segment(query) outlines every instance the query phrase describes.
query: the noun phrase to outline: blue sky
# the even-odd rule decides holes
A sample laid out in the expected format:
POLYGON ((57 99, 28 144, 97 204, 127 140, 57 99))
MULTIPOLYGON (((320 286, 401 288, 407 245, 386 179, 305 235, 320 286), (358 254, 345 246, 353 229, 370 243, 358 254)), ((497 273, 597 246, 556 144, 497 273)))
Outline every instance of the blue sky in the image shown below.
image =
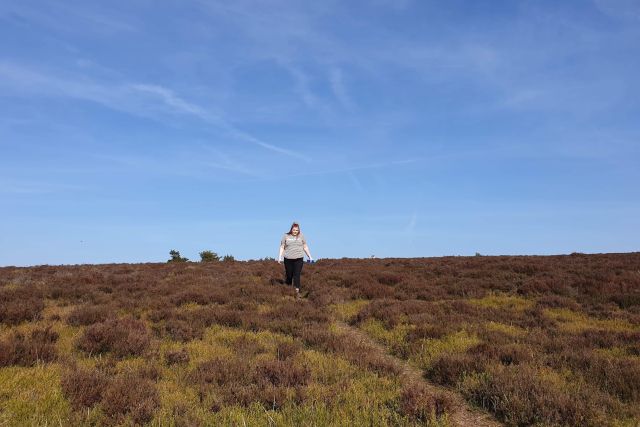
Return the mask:
POLYGON ((576 252, 623 252, 640 250, 640 2, 635 0, 557 1, 272 1, 22 1, 0 1, 0 265, 19 265, 165 261, 171 248, 196 261, 205 248, 247 260, 277 255, 280 237, 293 220, 299 221, 314 257, 404 257, 487 254, 551 254, 576 252))

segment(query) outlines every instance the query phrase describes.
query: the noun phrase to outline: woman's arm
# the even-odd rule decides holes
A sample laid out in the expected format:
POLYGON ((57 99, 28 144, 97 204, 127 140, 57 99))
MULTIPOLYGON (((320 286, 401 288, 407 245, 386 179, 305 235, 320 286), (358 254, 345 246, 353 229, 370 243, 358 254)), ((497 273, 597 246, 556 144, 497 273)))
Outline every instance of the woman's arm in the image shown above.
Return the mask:
POLYGON ((309 260, 312 260, 312 256, 311 255, 308 247, 306 243, 303 245, 303 249, 306 254, 307 255, 309 260))
POLYGON ((279 251, 278 260, 277 258, 278 263, 281 263, 283 259, 284 247, 284 245, 281 245, 279 251))

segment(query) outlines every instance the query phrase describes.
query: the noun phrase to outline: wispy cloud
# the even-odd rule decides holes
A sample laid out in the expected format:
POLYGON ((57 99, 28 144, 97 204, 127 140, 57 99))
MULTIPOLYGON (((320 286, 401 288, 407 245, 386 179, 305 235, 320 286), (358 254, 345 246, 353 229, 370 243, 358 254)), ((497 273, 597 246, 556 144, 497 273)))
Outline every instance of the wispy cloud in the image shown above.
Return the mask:
POLYGON ((413 212, 406 226, 405 227, 405 232, 408 233, 413 233, 415 230, 417 222, 418 217, 417 212, 413 212))
POLYGON ((347 92, 346 85, 344 79, 343 73, 341 69, 337 67, 333 67, 330 71, 329 79, 331 84, 331 88, 334 95, 340 103, 344 108, 350 111, 354 110, 354 102, 347 92))
POLYGON ((162 120, 165 115, 184 115, 196 118, 233 138, 256 145, 272 152, 301 159, 307 162, 312 161, 309 157, 292 150, 269 143, 242 130, 221 116, 212 113, 203 107, 182 98, 169 89, 158 85, 135 83, 98 82, 82 76, 73 79, 56 76, 50 73, 45 74, 27 67, 4 61, 0 63, 0 75, 3 81, 0 86, 6 85, 6 90, 16 92, 22 95, 67 97, 94 102, 112 109, 139 116, 162 120))
POLYGON ((177 113, 192 115, 208 122, 216 122, 220 119, 214 116, 213 116, 197 105, 190 103, 179 97, 172 91, 166 88, 157 85, 143 84, 131 84, 130 88, 136 91, 152 95, 158 98, 167 106, 177 113))
POLYGON ((56 183, 40 181, 31 181, 27 180, 21 181, 17 180, 5 181, 0 180, 0 194, 25 195, 49 194, 72 191, 88 190, 90 187, 83 185, 56 183))
POLYGON ((640 4, 635 0, 594 0, 593 2, 600 11, 609 16, 617 19, 621 19, 639 22, 640 18, 640 4))
POLYGON ((358 165, 348 166, 341 168, 322 169, 313 171, 308 171, 275 176, 271 179, 279 179, 283 178, 304 176, 325 175, 334 174, 351 173, 358 171, 373 169, 383 169, 392 167, 396 167, 408 164, 419 162, 421 160, 413 157, 413 159, 407 159, 358 165))
POLYGON ((102 8, 90 2, 72 2, 76 4, 65 2, 53 2, 49 3, 22 1, 3 4, 0 10, 0 15, 8 16, 15 20, 16 18, 34 25, 61 33, 102 34, 131 33, 137 31, 138 26, 133 20, 131 14, 118 13, 112 8, 102 8))
POLYGON ((364 189, 360 181, 355 172, 355 170, 351 170, 347 172, 347 174, 354 187, 358 193, 363 193, 364 189))
POLYGON ((234 159, 229 155, 214 147, 201 143, 198 145, 204 150, 214 156, 214 160, 210 160, 203 157, 200 158, 199 163, 205 166, 210 167, 227 170, 256 178, 264 178, 263 174, 254 168, 251 168, 234 159))

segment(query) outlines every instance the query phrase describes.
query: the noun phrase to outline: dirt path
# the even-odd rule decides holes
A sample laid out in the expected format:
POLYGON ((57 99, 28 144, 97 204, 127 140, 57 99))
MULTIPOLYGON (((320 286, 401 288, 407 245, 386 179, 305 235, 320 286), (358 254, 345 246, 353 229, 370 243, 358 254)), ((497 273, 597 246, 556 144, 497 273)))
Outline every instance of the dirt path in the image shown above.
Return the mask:
POLYGON ((385 348, 370 337, 364 332, 341 321, 336 320, 335 324, 339 332, 348 336, 355 341, 361 343, 376 352, 390 363, 399 367, 401 378, 403 382, 419 382, 425 385, 429 391, 447 393, 455 404, 455 409, 450 415, 450 420, 454 426, 473 427, 491 427, 504 425, 497 421, 490 415, 477 409, 470 407, 461 396, 445 388, 435 385, 424 379, 421 370, 409 364, 408 362, 389 354, 385 348))

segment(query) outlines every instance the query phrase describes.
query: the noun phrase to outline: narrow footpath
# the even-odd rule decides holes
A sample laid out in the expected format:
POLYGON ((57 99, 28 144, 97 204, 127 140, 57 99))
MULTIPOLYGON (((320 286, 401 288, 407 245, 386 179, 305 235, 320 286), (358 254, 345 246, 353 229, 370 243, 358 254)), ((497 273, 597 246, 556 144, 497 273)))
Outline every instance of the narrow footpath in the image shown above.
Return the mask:
POLYGON ((360 343, 376 352, 391 364, 398 366, 402 382, 405 383, 415 382, 422 383, 429 391, 445 393, 449 396, 454 403, 454 409, 449 415, 449 420, 454 426, 467 427, 494 427, 503 425, 489 414, 478 409, 470 407, 466 401, 458 394, 450 390, 432 383, 424 378, 421 370, 411 365, 406 361, 389 354, 385 348, 370 337, 364 332, 339 320, 333 320, 339 332, 346 335, 355 342, 360 343))

